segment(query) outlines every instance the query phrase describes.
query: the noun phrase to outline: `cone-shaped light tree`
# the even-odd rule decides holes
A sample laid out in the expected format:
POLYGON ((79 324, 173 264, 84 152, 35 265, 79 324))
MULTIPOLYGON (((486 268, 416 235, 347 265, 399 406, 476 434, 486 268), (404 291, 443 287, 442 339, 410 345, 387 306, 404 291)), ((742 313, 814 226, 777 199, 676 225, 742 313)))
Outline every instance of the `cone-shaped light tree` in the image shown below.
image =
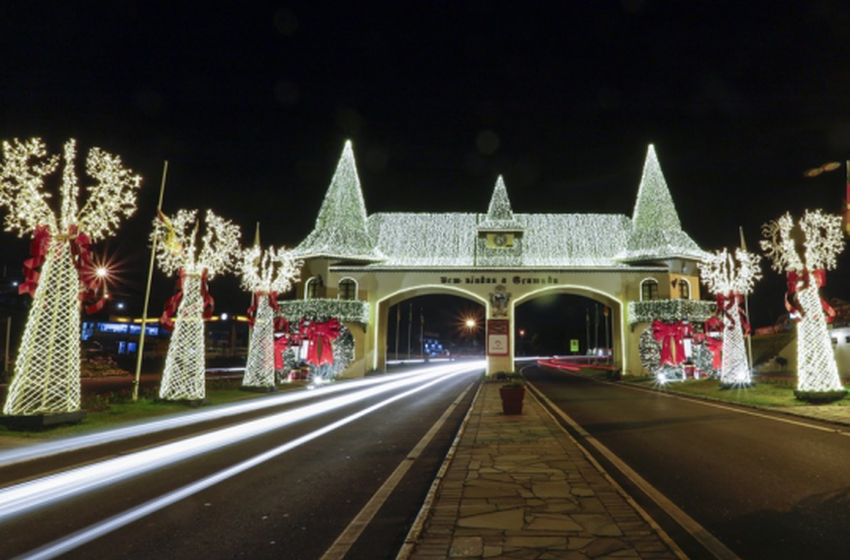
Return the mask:
POLYGON ((764 225, 762 229, 765 238, 761 242, 761 247, 772 261, 772 267, 778 272, 787 274, 786 308, 798 322, 797 333, 798 383, 796 395, 802 400, 820 400, 843 396, 846 391, 841 383, 827 327, 827 320, 824 310, 832 311, 819 294, 819 288, 825 284, 825 270, 835 268, 837 255, 845 248, 840 216, 833 216, 816 211, 806 211, 796 228, 792 217, 787 213, 779 218, 764 225))
POLYGON ((207 281, 232 269, 238 259, 240 250, 240 232, 238 227, 208 210, 204 220, 204 233, 201 241, 197 239, 199 227, 196 210, 180 210, 171 219, 161 214, 155 221, 153 234, 157 239, 157 260, 161 269, 168 275, 178 275, 175 295, 168 301, 160 322, 164 328, 173 330, 166 358, 166 362, 159 393, 160 398, 167 400, 199 400, 205 398, 205 354, 204 321, 212 315, 213 300, 209 293, 207 281))
POLYGON ((722 347, 721 386, 727 387, 751 386, 752 380, 744 340, 745 332, 750 328, 742 307, 743 297, 752 292, 755 281, 761 278, 760 256, 741 249, 736 250, 734 257, 725 249, 710 255, 699 265, 702 279, 711 293, 716 294, 719 314, 724 327, 722 347))
POLYGON ((80 187, 75 169, 76 143, 73 139, 65 143, 63 157, 49 156, 42 139, 35 138, 25 141, 3 142, 3 160, 0 166, 0 205, 9 208, 4 224, 7 231, 16 231, 20 236, 32 235, 31 257, 25 264, 26 279, 18 291, 32 295, 33 301, 17 357, 14 375, 3 410, 4 414, 12 416, 33 416, 74 412, 80 409, 80 303, 89 299, 86 310, 95 311, 103 304, 96 301, 98 282, 89 250, 90 244, 113 234, 121 220, 134 212, 141 177, 124 168, 120 158, 94 147, 89 152, 85 163, 86 174, 94 181, 83 188, 88 195, 84 206, 79 205, 80 187), (56 171, 63 164, 58 214, 47 204, 52 194, 45 191, 45 179, 56 171))
POLYGON ((275 387, 274 331, 275 331, 278 294, 288 291, 299 277, 303 261, 296 259, 291 251, 270 247, 264 252, 257 242, 253 247, 243 250, 240 270, 243 288, 253 293, 253 304, 248 313, 251 330, 251 336, 245 374, 243 380, 243 387, 270 389, 275 387))

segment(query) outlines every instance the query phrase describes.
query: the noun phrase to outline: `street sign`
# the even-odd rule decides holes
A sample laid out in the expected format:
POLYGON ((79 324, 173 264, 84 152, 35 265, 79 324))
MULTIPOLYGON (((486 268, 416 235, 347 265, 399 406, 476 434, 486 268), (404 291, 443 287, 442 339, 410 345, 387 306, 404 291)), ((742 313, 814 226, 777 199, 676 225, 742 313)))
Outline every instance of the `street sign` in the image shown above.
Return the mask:
POLYGON ((580 352, 579 351, 579 340, 577 339, 571 339, 570 342, 570 351, 574 353, 580 352))

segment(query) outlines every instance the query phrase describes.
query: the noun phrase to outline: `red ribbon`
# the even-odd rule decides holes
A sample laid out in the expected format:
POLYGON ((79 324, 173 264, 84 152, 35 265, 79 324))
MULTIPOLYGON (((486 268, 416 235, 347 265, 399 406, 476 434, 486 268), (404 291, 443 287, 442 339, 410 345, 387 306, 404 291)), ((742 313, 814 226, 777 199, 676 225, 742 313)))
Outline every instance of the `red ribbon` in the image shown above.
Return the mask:
MULTIPOLYGON (((785 298, 785 306, 789 313, 796 316, 795 320, 799 320, 806 315, 802 306, 796 297, 796 293, 809 287, 811 278, 814 278, 817 290, 826 285, 826 271, 821 267, 810 272, 808 269, 803 269, 799 275, 796 270, 788 271, 787 278, 787 290, 785 298)), ((830 306, 826 300, 821 297, 820 302, 825 315, 826 322, 829 323, 833 321, 836 315, 835 310, 830 306)))
POLYGON ((44 264, 49 248, 51 237, 48 226, 36 226, 32 240, 30 244, 30 250, 31 258, 24 261, 23 269, 24 273, 24 281, 18 288, 18 293, 23 294, 27 293, 32 297, 34 297, 40 275, 37 269, 44 264))
MULTIPOLYGON (((163 328, 169 332, 173 331, 175 323, 173 318, 178 310, 183 297, 183 285, 185 281, 186 274, 184 269, 180 269, 176 283, 174 295, 166 302, 163 313, 160 318, 160 323, 163 328)), ((201 274, 200 283, 200 290, 203 302, 202 319, 209 320, 212 316, 214 305, 214 300, 209 293, 208 284, 208 273, 205 268, 201 274)))
POLYGON ((73 263, 78 272, 79 279, 83 287, 79 297, 81 302, 94 301, 84 306, 88 314, 95 313, 102 309, 105 303, 105 299, 97 293, 102 284, 97 275, 95 265, 90 253, 91 240, 86 234, 79 231, 76 225, 72 223, 69 227, 68 239, 73 263))
MULTIPOLYGON (((274 312, 274 331, 285 331, 288 327, 288 323, 284 318, 279 316, 280 309, 277 300, 277 292, 272 291, 268 293, 269 303, 274 312)), ((247 315, 249 326, 253 328, 256 318, 256 310, 258 309, 260 298, 267 295, 263 292, 258 291, 253 293, 253 302, 247 311, 247 315)))
POLYGON ((285 318, 281 317, 276 319, 275 330, 283 332, 281 336, 274 341, 275 370, 284 370, 283 354, 291 347, 298 346, 301 342, 300 334, 294 333, 290 330, 290 326, 288 322, 285 318))
POLYGON ((659 320, 655 320, 652 325, 654 339, 662 343, 661 356, 661 365, 665 364, 678 365, 686 360, 684 345, 684 337, 692 333, 692 326, 682 321, 675 323, 665 323, 659 320))
POLYGON ((182 288, 185 277, 185 271, 181 268, 178 273, 174 295, 169 298, 166 303, 162 314, 160 318, 160 324, 164 330, 171 332, 174 328, 174 323, 173 316, 177 311, 182 300, 183 294, 182 288))
POLYGON ((744 336, 750 333, 750 326, 746 312, 743 305, 743 298, 742 294, 735 292, 730 292, 727 294, 717 294, 717 305, 718 313, 726 318, 730 323, 734 323, 734 318, 732 312, 735 305, 737 305, 739 318, 738 318, 741 325, 744 336))
POLYGON ((308 339, 310 343, 308 351, 307 362, 314 365, 333 364, 333 350, 331 342, 339 337, 341 325, 337 318, 333 318, 328 321, 320 323, 312 322, 303 332, 304 338, 308 339))
POLYGON ((208 283, 208 273, 207 269, 203 269, 201 276, 200 290, 203 301, 203 309, 202 316, 204 320, 209 320, 212 316, 214 308, 214 300, 209 292, 208 283))
POLYGON ((718 370, 722 367, 722 350, 723 342, 722 338, 718 338, 707 336, 705 339, 705 344, 710 352, 712 353, 712 365, 713 369, 718 370))

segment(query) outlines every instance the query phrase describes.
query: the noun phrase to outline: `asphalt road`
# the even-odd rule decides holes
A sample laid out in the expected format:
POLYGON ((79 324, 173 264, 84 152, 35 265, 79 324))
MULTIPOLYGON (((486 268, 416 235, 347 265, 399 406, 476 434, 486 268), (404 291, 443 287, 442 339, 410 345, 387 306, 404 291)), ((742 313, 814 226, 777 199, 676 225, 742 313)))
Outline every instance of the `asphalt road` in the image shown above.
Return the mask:
MULTIPOLYGON (((102 530, 103 534, 52 558, 173 558, 215 560, 221 558, 319 559, 400 465, 409 468, 344 558, 394 559, 470 404, 481 369, 454 375, 408 396, 398 396, 424 385, 424 380, 308 417, 308 412, 324 403, 356 393, 354 388, 329 395, 316 390, 310 400, 191 426, 0 467, 0 532, 3 536, 2 558, 34 558, 34 551, 47 544, 65 543, 69 535, 102 530), (118 474, 140 469, 140 474, 105 484, 112 475, 106 471, 95 473, 96 482, 83 493, 53 501, 40 508, 18 512, 3 508, 10 490, 26 480, 41 483, 44 475, 87 464, 103 469, 103 459, 115 458, 118 474), (207 451, 160 467, 155 464, 166 450, 189 451, 195 443, 194 434, 211 441, 207 451), (415 461, 408 455, 460 395, 464 395, 415 461), (234 435, 226 442, 226 434, 253 426, 257 435, 234 435), (294 418, 299 421, 280 427, 275 427, 276 418, 294 418), (141 466, 122 466, 143 451, 141 466), (112 518, 114 525, 102 524, 112 518)), ((23 500, 34 504, 35 496, 23 500)))
MULTIPOLYGON (((755 410, 722 406, 598 382, 579 376, 531 367, 525 372, 528 379, 579 425, 744 560, 798 560, 802 559, 837 560, 850 558, 850 541, 847 537, 850 514, 850 430, 838 426, 798 420, 780 415, 754 414, 755 410)), ((711 557, 689 543, 680 543, 692 558, 711 557)), ((682 531, 673 527, 669 532, 678 541, 682 531)), ((629 481, 618 475, 624 486, 634 491, 629 481)))

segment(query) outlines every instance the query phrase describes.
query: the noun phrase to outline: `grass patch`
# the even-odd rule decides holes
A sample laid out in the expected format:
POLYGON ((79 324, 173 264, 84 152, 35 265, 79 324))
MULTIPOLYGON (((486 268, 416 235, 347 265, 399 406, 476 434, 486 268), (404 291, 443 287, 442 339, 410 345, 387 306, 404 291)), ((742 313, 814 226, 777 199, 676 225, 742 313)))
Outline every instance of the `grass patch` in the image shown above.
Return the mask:
MULTIPOLYGON (((29 431, 11 430, 4 426, 0 426, 0 438, 18 439, 22 441, 44 441, 69 437, 106 429, 134 422, 154 419, 158 417, 174 414, 187 413, 198 409, 186 403, 160 400, 157 396, 157 389, 150 389, 140 393, 138 401, 133 402, 131 389, 99 395, 84 395, 81 408, 87 411, 86 419, 76 424, 60 426, 41 431, 29 431)), ((267 396, 270 393, 254 393, 241 390, 241 379, 210 381, 206 390, 206 404, 201 408, 267 396)), ((302 385, 289 384, 278 387, 284 391, 302 388, 302 385)))

